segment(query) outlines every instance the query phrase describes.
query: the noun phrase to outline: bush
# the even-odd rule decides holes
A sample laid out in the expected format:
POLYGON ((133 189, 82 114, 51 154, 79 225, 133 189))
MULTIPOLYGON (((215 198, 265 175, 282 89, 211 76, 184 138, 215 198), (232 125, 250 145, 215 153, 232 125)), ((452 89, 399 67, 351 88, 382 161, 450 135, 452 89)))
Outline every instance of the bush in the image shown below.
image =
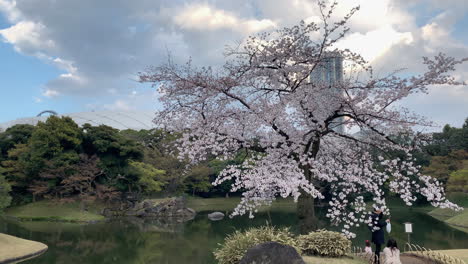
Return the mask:
POLYGON ((351 246, 351 241, 346 238, 345 236, 340 233, 331 231, 323 230, 319 230, 315 232, 312 232, 306 235, 302 235, 297 238, 297 242, 303 253, 310 256, 315 255, 331 257, 338 257, 343 256, 350 252, 351 246))
POLYGON ((218 260, 219 264, 238 264, 248 249, 256 245, 266 242, 272 241, 291 246, 297 250, 300 255, 301 252, 296 241, 291 233, 290 233, 288 228, 279 229, 269 226, 262 227, 249 229, 244 232, 237 231, 234 233, 226 237, 224 242, 214 253, 216 259, 218 260))
POLYGON ((10 190, 11 192, 11 187, 9 183, 6 180, 4 176, 3 176, 0 171, 0 213, 1 213, 3 209, 9 206, 11 201, 11 197, 9 194, 10 190))

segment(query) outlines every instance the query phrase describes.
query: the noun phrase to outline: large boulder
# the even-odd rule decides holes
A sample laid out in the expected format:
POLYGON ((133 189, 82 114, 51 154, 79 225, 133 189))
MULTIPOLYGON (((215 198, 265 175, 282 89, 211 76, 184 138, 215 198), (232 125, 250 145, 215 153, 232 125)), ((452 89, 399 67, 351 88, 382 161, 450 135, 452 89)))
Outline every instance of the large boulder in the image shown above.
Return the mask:
POLYGON ((208 218, 212 221, 215 221, 222 220, 224 217, 225 216, 224 213, 220 212, 215 212, 208 214, 208 218))
POLYGON ((247 250, 247 251, 243 258, 241 259, 240 264, 306 264, 302 258, 293 247, 286 245, 281 244, 277 242, 267 242, 265 243, 259 244, 247 250))

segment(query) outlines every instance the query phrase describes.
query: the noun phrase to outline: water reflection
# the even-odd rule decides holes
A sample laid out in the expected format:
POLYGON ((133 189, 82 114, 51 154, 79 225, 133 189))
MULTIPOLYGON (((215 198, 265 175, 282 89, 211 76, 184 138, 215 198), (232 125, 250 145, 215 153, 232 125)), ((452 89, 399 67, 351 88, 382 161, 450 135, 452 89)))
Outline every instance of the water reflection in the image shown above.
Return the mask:
MULTIPOLYGON (((299 224, 296 214, 290 211, 273 211, 259 214, 252 220, 245 217, 225 218, 220 221, 211 222, 207 217, 208 212, 200 212, 195 219, 186 223, 173 223, 165 221, 133 219, 124 219, 89 225, 83 225, 67 223, 25 222, 15 222, 8 220, 1 221, 0 231, 9 234, 46 243, 50 248, 44 255, 23 263, 78 263, 82 264, 95 263, 144 263, 179 264, 183 263, 204 264, 215 263, 212 252, 224 238, 228 234, 236 230, 263 225, 269 222, 276 226, 290 226, 292 231, 297 233, 299 224)), ((413 222, 414 232, 411 237, 411 241, 433 249, 468 248, 468 235, 461 231, 451 228, 445 224, 421 212, 405 210, 398 211, 394 210, 392 217, 392 236, 402 245, 407 238, 402 223, 408 221, 413 222)), ((357 231, 357 236, 353 241, 354 245, 363 246, 365 240, 370 238, 368 227, 362 226, 357 231)), ((323 212, 317 209, 318 227, 327 228, 326 221, 323 217, 323 212)))

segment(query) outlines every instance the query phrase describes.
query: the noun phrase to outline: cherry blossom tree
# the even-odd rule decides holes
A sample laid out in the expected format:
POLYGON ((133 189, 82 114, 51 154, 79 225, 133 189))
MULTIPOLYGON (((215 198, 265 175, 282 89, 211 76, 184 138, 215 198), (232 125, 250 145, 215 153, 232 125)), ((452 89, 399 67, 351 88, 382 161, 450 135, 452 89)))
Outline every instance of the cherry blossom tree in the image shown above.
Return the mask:
MULTIPOLYGON (((221 68, 195 67, 190 61, 184 65, 177 65, 170 59, 164 64, 149 68, 140 74, 140 81, 152 83, 157 86, 164 109, 158 113, 155 122, 167 130, 182 133, 178 149, 180 158, 188 158, 193 165, 214 154, 226 160, 241 150, 246 154, 242 164, 229 166, 221 172, 214 184, 233 179, 232 191, 243 191, 243 197, 232 215, 253 214, 260 205, 268 205, 278 197, 293 197, 298 203, 298 216, 307 224, 314 216, 314 199, 324 199, 323 191, 326 186, 332 195, 327 215, 333 223, 342 225, 345 235, 352 236, 351 227, 369 223, 364 194, 371 194, 374 205, 389 213, 385 200, 386 195, 384 184, 388 184, 390 192, 395 193, 410 206, 416 199, 416 194, 422 195, 435 207, 461 209, 445 198, 443 186, 431 177, 422 175, 410 152, 418 145, 401 144, 392 139, 392 135, 410 131, 416 126, 429 126, 430 122, 397 104, 410 95, 418 93, 424 94, 431 85, 463 85, 449 74, 468 58, 459 60, 440 54, 432 58, 423 58, 422 62, 428 69, 420 75, 406 76, 397 71, 382 77, 374 76, 371 66, 358 54, 346 49, 337 49, 336 44, 349 32, 348 21, 359 8, 354 8, 338 22, 332 15, 337 3, 328 5, 321 0, 318 4, 322 21, 309 23, 301 22, 295 26, 249 37, 237 47, 227 49, 227 61, 221 68), (344 61, 344 76, 333 81, 314 77, 318 71, 329 73, 330 69, 320 69, 336 62, 344 61), (406 153, 406 159, 390 158, 384 153, 397 150, 406 153), (360 133, 347 133, 343 127, 348 131, 360 130, 360 133)), ((413 143, 418 141, 419 135, 413 132, 413 143)))

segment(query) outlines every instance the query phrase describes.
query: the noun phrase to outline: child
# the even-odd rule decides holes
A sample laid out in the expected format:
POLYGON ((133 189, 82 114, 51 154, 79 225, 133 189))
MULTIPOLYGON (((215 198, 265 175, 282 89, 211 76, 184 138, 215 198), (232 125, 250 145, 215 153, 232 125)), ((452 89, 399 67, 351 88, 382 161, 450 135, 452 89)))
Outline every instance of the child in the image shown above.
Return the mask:
POLYGON ((397 243, 394 239, 389 239, 387 245, 387 247, 383 250, 385 258, 385 260, 384 264, 401 264, 400 257, 400 252, 398 248, 397 243))
POLYGON ((366 255, 369 254, 371 255, 372 253, 371 245, 369 240, 365 240, 366 247, 365 248, 365 253, 366 255))

